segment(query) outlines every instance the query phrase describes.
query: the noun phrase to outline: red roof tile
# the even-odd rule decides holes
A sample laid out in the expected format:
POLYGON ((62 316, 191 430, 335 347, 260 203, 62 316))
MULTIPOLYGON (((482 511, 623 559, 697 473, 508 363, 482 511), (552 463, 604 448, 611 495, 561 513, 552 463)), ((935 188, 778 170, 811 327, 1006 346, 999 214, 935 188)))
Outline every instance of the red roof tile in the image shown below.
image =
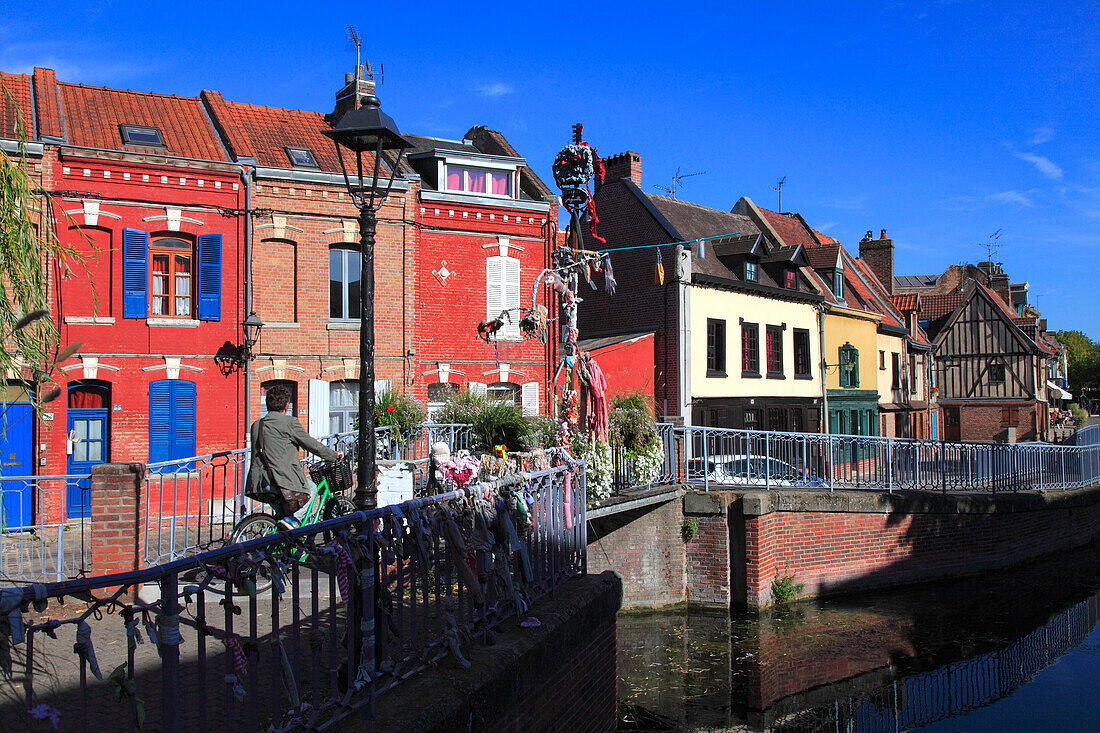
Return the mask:
POLYGON ((33 126, 31 91, 31 77, 27 75, 0 73, 0 138, 16 139, 16 106, 19 112, 18 116, 22 121, 27 139, 33 140, 36 136, 33 126))
POLYGON ((897 294, 891 296, 890 299, 895 308, 902 312, 912 311, 916 311, 920 304, 920 298, 919 294, 913 293, 897 294))
MULTIPOLYGON (((800 244, 807 249, 819 246, 797 217, 782 214, 758 207, 764 217, 787 246, 794 246, 800 244)), ((836 244, 835 239, 832 243, 836 244)))
POLYGON ((205 160, 228 161, 228 157, 198 98, 129 91, 62 83, 59 84, 68 142, 75 146, 119 150, 153 151, 171 156, 205 160), (124 124, 153 126, 160 129, 165 142, 165 148, 123 145, 119 127, 124 124))
POLYGON ((951 314, 966 300, 966 292, 955 292, 946 294, 928 294, 923 296, 921 300, 922 308, 922 315, 926 319, 932 321, 951 314))
POLYGON ((64 134, 64 122, 62 117, 58 85, 54 70, 35 67, 33 77, 34 92, 38 129, 38 136, 43 137, 62 138, 64 134))

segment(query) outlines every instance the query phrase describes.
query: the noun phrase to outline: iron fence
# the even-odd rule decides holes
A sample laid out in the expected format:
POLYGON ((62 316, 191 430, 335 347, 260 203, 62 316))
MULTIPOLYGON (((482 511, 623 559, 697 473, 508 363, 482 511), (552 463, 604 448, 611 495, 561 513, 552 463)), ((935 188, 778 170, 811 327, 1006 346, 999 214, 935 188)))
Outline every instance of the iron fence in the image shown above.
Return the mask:
POLYGON ((88 566, 87 519, 81 516, 90 482, 90 475, 42 475, 38 476, 0 476, 0 494, 2 498, 2 522, 0 526, 0 583, 38 582, 44 580, 61 580, 82 575, 88 566))
POLYGON ((325 730, 351 715, 367 721, 377 696, 447 655, 465 667, 464 647, 486 641, 503 619, 526 614, 531 603, 569 578, 586 573, 585 469, 581 463, 573 474, 566 466, 508 477, 493 484, 362 512, 232 545, 130 573, 6 590, 0 599, 2 662, 8 661, 11 684, 0 698, 0 729, 29 729, 36 721, 51 721, 61 730, 325 730), (67 600, 71 603, 39 616, 49 602, 67 600))
POLYGON ((1082 431, 1077 445, 971 443, 849 435, 767 432, 704 427, 671 428, 673 436, 665 457, 672 462, 662 470, 664 474, 708 490, 712 487, 844 489, 996 492, 1030 490, 1062 490, 1094 485, 1100 477, 1100 428, 1092 426, 1082 431))

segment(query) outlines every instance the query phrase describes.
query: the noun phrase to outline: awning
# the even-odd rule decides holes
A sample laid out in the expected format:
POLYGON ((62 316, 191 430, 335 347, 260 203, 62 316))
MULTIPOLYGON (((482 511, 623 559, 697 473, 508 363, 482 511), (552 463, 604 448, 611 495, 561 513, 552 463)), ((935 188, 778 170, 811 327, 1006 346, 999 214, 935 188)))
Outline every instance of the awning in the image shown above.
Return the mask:
POLYGON ((1072 400, 1072 394, 1063 389, 1055 383, 1048 380, 1047 385, 1049 390, 1059 399, 1068 400, 1072 400))

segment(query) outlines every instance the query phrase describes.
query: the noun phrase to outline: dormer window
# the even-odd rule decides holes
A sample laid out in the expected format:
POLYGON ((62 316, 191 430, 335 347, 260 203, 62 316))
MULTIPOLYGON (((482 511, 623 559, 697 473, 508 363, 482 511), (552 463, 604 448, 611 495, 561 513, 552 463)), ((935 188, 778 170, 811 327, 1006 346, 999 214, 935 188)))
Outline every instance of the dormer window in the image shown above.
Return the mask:
POLYGON ((754 261, 750 260, 746 260, 744 264, 744 277, 746 281, 753 282, 758 282, 758 264, 754 261))
POLYGON ((453 165, 446 165, 446 191, 506 197, 512 197, 512 172, 504 170, 495 170, 453 165))
POLYGON ((166 146, 163 136, 159 128, 150 126, 122 124, 119 127, 122 138, 124 144, 148 146, 158 146, 162 147, 166 146))
POLYGON ((297 167, 320 168, 311 150, 307 148, 284 147, 292 166, 297 167))
POLYGON ((842 301, 845 299, 844 288, 844 275, 842 269, 838 269, 834 272, 833 283, 833 288, 834 294, 837 299, 842 301))
POLYGON ((798 290, 798 283, 797 272, 793 269, 786 269, 784 275, 785 286, 787 289, 798 290))

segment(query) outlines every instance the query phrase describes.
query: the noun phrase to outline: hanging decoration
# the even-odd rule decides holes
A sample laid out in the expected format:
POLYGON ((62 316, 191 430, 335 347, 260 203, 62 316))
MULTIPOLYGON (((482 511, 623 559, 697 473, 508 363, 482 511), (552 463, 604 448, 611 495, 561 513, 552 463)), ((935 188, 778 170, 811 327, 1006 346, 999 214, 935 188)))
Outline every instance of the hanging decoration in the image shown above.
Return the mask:
POLYGON ((656 248, 656 255, 655 281, 658 286, 664 285, 665 281, 665 274, 661 252, 660 248, 656 248))

